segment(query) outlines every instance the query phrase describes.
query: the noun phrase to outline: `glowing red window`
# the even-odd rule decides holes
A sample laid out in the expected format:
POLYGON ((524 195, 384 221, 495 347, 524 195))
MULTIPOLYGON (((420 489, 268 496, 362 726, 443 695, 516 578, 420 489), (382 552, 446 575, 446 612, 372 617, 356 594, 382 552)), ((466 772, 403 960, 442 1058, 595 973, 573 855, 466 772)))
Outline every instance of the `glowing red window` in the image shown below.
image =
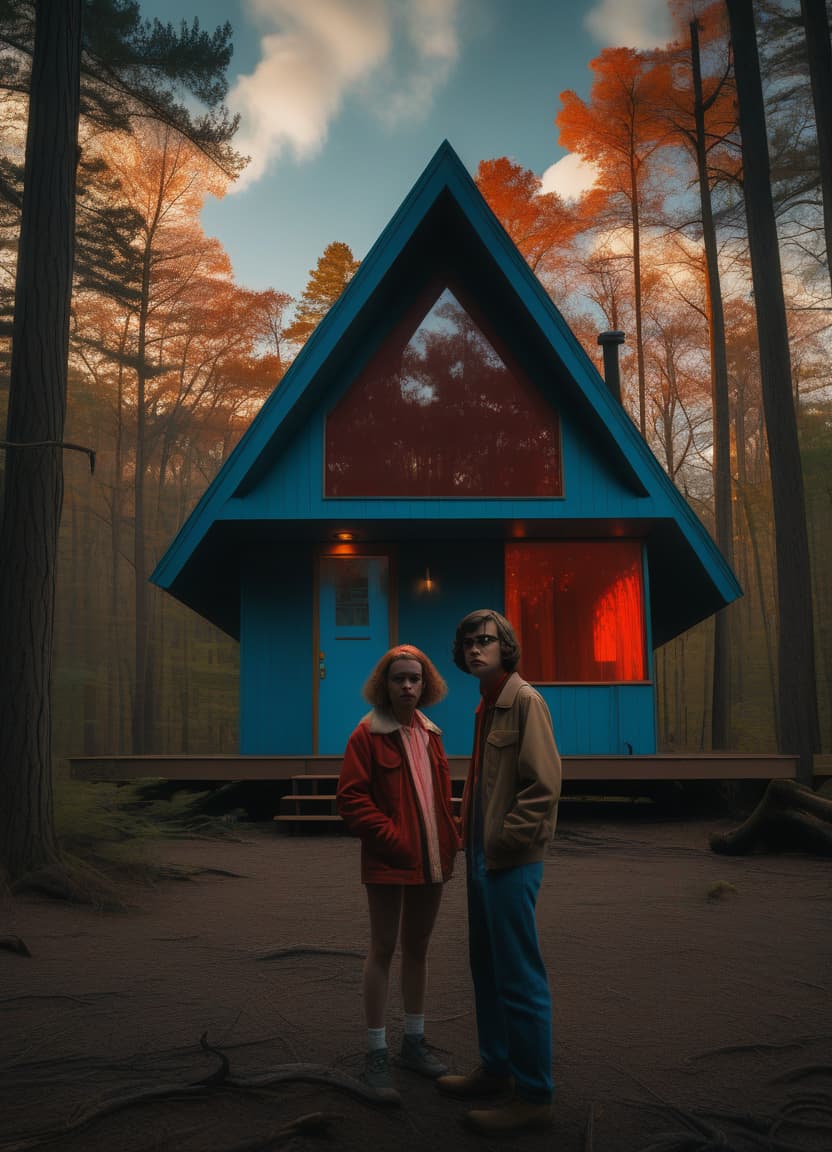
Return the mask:
POLYGON ((558 416, 535 386, 504 356, 447 288, 427 310, 424 300, 414 307, 326 419, 325 449, 325 496, 330 497, 550 497, 562 494, 558 416))
POLYGON ((645 680, 646 673, 646 646, 641 544, 634 541, 607 541, 509 544, 505 554, 505 612, 517 631, 522 650, 520 670, 525 679, 536 682, 612 682, 645 680))

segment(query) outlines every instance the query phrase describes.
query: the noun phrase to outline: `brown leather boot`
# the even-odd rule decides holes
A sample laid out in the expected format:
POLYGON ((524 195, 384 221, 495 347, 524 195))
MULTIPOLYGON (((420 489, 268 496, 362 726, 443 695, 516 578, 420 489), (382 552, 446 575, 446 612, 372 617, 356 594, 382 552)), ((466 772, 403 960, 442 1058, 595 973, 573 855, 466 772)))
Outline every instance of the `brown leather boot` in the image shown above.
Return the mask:
POLYGON ((435 1081, 437 1088, 445 1094, 461 1098, 491 1098, 506 1094, 513 1089, 513 1076, 495 1076, 480 1065, 467 1075, 442 1075, 435 1081))
POLYGON ((542 1129, 548 1127, 552 1119, 552 1104, 540 1104, 514 1096, 503 1105, 492 1109, 468 1111, 465 1116, 465 1120, 469 1127, 484 1135, 505 1134, 531 1129, 542 1129))

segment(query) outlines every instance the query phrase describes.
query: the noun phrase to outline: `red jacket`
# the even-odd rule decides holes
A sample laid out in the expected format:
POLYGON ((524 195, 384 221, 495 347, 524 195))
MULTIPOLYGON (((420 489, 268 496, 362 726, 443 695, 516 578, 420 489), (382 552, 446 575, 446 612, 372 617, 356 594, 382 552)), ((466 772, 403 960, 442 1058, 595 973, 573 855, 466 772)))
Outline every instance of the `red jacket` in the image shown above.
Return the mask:
MULTIPOLYGON (((350 833, 361 838, 361 878, 363 883, 418 884, 428 883, 429 874, 425 833, 418 801, 397 721, 392 716, 375 709, 360 721, 350 738, 345 751, 337 791, 337 809, 350 833)), ((443 882, 449 879, 460 844, 456 823, 452 815, 450 775, 439 729, 419 711, 418 717, 428 732, 428 754, 431 765, 438 836, 443 882)))

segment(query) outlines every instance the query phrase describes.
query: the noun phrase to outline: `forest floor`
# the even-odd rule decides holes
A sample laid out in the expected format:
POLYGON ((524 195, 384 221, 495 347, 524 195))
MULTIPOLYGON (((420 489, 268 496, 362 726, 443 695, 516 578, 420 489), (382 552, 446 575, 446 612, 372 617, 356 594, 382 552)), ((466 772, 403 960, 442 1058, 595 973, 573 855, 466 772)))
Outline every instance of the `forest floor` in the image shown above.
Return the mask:
MULTIPOLYGON (((125 886, 127 913, 104 912, 33 897, 0 900, 0 934, 22 937, 31 956, 0 950, 0 1150, 34 1148, 36 1134, 65 1127, 50 1147, 65 1152, 225 1152, 269 1148, 436 1152, 505 1148, 471 1133, 460 1123, 467 1105, 441 1097, 432 1083, 398 1069, 403 1108, 380 1108, 335 1082, 362 1068, 361 960, 368 938, 364 891, 359 882, 359 842, 342 835, 288 836, 262 824, 239 825, 239 839, 164 841, 153 849, 164 864, 196 870, 189 881, 125 886), (219 1069, 221 1059, 199 1047, 205 1033, 209 1044, 228 1056, 227 1082, 158 1098, 154 1089, 190 1086, 219 1069), (328 1133, 308 1132, 266 1140, 298 1117, 319 1113, 333 1119, 328 1133), (142 1091, 148 1096, 75 1128, 85 1111, 142 1091), (244 1090, 240 1083, 271 1075, 273 1087, 244 1090), (300 1065, 313 1065, 318 1082, 293 1079, 300 1065)), ((726 819, 666 820, 631 805, 618 817, 571 812, 567 805, 549 853, 538 905, 539 930, 553 994, 556 1097, 552 1130, 515 1136, 508 1143, 519 1152, 637 1152, 649 1148, 696 1150, 719 1146, 728 1149, 828 1150, 832 1145, 832 874, 829 861, 798 854, 728 858, 711 854, 706 836, 737 823, 726 819)), ((468 1070, 478 1059, 468 960, 463 856, 446 890, 430 953, 427 1037, 455 1070, 468 1070)), ((387 1023, 392 1052, 401 1036, 401 1004, 396 960, 387 1023)))

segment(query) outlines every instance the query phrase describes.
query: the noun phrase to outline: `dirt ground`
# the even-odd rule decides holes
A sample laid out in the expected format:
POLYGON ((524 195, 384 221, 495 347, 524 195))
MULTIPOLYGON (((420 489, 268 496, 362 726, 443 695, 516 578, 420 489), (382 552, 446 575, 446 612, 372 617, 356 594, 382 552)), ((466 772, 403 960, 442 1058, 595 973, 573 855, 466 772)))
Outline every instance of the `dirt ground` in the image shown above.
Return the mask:
MULTIPOLYGON (((619 817, 564 812, 546 864, 537 917, 554 999, 555 1120, 551 1132, 526 1134, 507 1141, 518 1152, 640 1152, 644 1149, 832 1149, 832 871, 829 861, 796 854, 726 859, 709 853, 706 834, 732 825, 731 820, 662 821, 632 808, 619 817)), ((194 840, 166 842, 157 850, 167 863, 227 870, 237 876, 207 872, 189 881, 128 889, 132 911, 117 915, 32 897, 0 903, 0 935, 14 933, 27 943, 31 957, 0 950, 0 1150, 32 1148, 26 1136, 61 1125, 107 1099, 155 1087, 193 1084, 216 1070, 220 1059, 199 1049, 202 1033, 229 1057, 231 1077, 255 1079, 289 1064, 314 1064, 337 1074, 356 1074, 362 1066, 361 959, 368 935, 357 841, 341 835, 287 836, 261 825, 241 825, 241 842, 194 840)), ((431 1083, 400 1069, 401 1109, 380 1108, 332 1084, 290 1080, 258 1093, 207 1087, 188 1097, 134 1103, 48 1145, 64 1152, 227 1152, 266 1147, 266 1136, 300 1116, 320 1112, 335 1117, 329 1134, 302 1133, 279 1146, 292 1149, 443 1151, 507 1147, 470 1133, 460 1121, 467 1105, 442 1098, 431 1083)), ((478 1062, 468 969, 463 856, 446 892, 431 950, 427 1037, 459 1071, 478 1062)), ((402 1034, 398 970, 394 972, 387 1032, 394 1051, 402 1034)))

